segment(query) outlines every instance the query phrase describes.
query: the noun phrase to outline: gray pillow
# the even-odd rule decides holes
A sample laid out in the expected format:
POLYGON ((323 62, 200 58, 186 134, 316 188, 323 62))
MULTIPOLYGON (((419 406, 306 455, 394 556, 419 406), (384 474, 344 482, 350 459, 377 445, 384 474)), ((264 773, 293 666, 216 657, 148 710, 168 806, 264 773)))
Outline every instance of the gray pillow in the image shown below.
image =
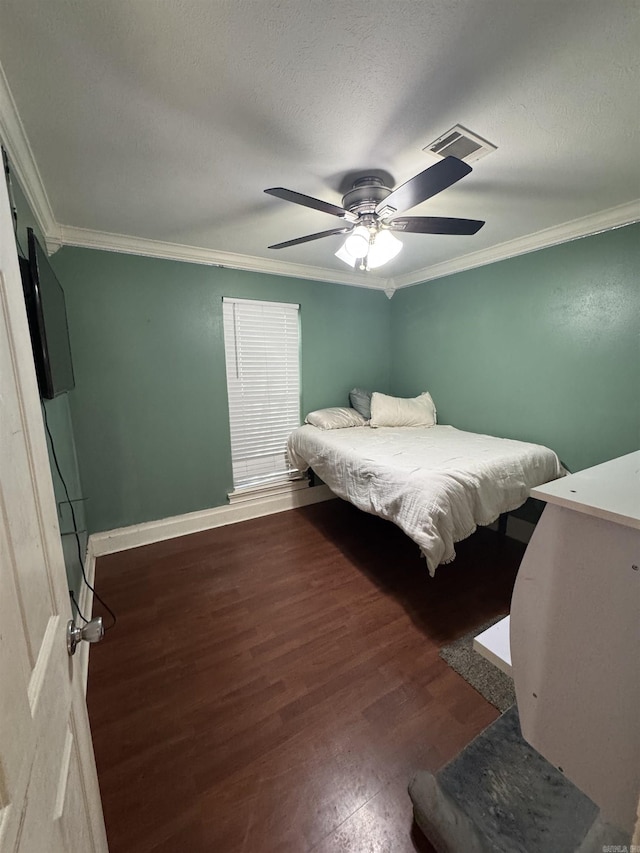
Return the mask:
POLYGON ((371 400, 372 392, 367 391, 359 388, 353 388, 349 394, 349 399, 352 407, 357 411, 367 420, 369 420, 371 416, 371 400))

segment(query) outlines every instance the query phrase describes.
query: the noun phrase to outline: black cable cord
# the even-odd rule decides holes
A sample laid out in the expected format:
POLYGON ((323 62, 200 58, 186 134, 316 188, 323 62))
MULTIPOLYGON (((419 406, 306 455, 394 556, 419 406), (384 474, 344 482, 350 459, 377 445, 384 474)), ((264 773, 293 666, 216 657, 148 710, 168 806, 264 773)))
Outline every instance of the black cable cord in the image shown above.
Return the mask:
MULTIPOLYGON (((89 582, 86 576, 82 554, 82 550, 78 531, 74 507, 70 497, 69 492, 58 461, 56 453, 52 434, 48 422, 46 408, 44 404, 42 406, 44 421, 50 444, 53 458, 56 469, 64 489, 67 501, 70 507, 79 560, 83 581, 96 598, 102 605, 111 617, 112 623, 105 629, 105 633, 116 625, 117 617, 113 611, 99 595, 94 588, 89 582)), ((71 599, 75 602, 73 595, 71 599)), ((80 614, 83 619, 85 618, 80 614)))
POLYGON ((27 261, 27 257, 21 245, 18 234, 18 218, 17 207, 14 200, 10 166, 7 152, 2 145, 2 154, 8 192, 12 217, 15 240, 20 256, 27 261))
MULTIPOLYGON (((42 408, 46 430, 48 435, 52 453, 57 472, 63 485, 67 501, 70 507, 80 566, 84 583, 112 617, 112 624, 105 631, 114 627, 117 621, 115 613, 98 594, 88 581, 84 568, 84 564, 74 507, 70 497, 69 492, 58 461, 52 434, 50 430, 47 418, 46 408, 43 403, 42 408)), ((18 232, 18 215, 13 193, 9 160, 6 149, 2 146, 2 156, 11 210, 15 238, 18 251, 22 258, 28 260, 20 243, 18 232)), ((73 590, 69 590, 71 600, 78 614, 85 622, 89 622, 83 615, 75 598, 73 590)))
POLYGON ((24 260, 28 260, 28 259, 24 251, 21 246, 18 234, 17 227, 16 228, 15 233, 15 237, 16 243, 20 257, 24 260))
POLYGON ((74 591, 70 588, 69 593, 72 604, 80 617, 86 624, 89 621, 83 614, 76 599, 75 598, 74 591))

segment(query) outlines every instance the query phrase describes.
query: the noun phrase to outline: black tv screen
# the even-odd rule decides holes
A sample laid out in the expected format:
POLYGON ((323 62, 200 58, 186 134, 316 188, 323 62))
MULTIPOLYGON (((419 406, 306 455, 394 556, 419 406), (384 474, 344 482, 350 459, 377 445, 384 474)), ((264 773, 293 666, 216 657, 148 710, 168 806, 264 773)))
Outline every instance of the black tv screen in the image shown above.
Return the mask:
POLYGON ((49 262, 47 254, 40 245, 33 231, 28 228, 28 259, 20 259, 23 286, 36 370, 41 397, 50 399, 74 387, 74 378, 69 339, 64 292, 49 262))

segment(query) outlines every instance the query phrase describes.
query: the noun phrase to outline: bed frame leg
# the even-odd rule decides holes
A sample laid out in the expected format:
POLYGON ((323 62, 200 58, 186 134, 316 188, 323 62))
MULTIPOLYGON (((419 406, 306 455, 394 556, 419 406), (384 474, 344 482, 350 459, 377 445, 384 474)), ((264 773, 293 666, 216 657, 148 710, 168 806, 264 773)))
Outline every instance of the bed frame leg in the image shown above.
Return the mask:
POLYGON ((506 537, 508 517, 509 513, 504 513, 499 516, 498 523, 498 532, 501 537, 506 537))

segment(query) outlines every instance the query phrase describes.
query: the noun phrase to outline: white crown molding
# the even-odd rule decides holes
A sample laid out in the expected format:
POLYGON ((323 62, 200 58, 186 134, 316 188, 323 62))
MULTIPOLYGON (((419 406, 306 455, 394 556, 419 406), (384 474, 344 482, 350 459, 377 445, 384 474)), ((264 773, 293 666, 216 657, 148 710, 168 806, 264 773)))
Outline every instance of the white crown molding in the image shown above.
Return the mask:
POLYGON ((88 552, 93 558, 222 526, 281 512, 323 501, 337 498, 325 484, 294 491, 289 493, 274 495, 231 505, 225 505, 173 517, 89 535, 88 552))
POLYGON ((210 249, 98 231, 71 226, 62 225, 60 228, 62 244, 72 246, 145 256, 276 275, 348 285, 370 289, 383 290, 388 286, 388 280, 376 277, 292 263, 210 249))
POLYGON ((12 168, 20 184, 39 227, 45 238, 50 253, 60 241, 60 227, 56 221, 36 162, 3 69, 0 63, 0 136, 8 154, 12 168))
POLYGON ((390 300, 396 290, 457 273, 631 224, 640 220, 640 199, 567 222, 512 240, 395 278, 364 277, 357 274, 225 252, 68 226, 57 226, 58 241, 47 238, 47 247, 67 245, 245 270, 249 271, 353 286, 383 291, 390 300))
POLYGON ((394 278, 383 278, 287 262, 106 232, 59 224, 55 218, 36 162, 3 69, 0 63, 0 136, 9 156, 13 169, 45 239, 48 251, 51 255, 63 245, 75 246, 249 271, 359 287, 383 291, 390 300, 397 289, 414 285, 630 224, 640 220, 640 199, 616 207, 551 227, 394 278))
POLYGON ((395 288, 403 288, 493 263, 513 257, 631 224, 640 220, 640 200, 635 200, 625 204, 538 231, 532 234, 512 240, 438 264, 399 277, 394 280, 395 288))

